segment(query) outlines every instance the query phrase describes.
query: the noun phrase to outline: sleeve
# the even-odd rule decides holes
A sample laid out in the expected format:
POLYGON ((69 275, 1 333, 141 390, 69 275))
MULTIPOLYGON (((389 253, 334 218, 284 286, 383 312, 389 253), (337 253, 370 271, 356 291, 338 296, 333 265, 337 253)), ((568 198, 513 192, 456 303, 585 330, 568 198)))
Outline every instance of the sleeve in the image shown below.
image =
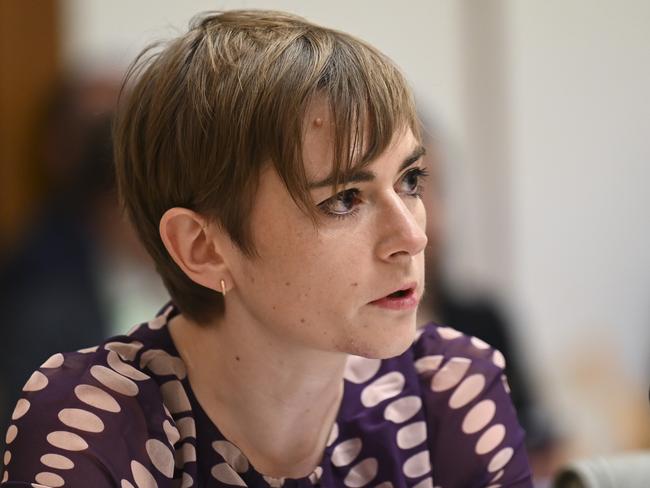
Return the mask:
POLYGON ((5 439, 6 444, 0 488, 43 486, 53 488, 62 486, 104 488, 146 486, 171 487, 174 468, 173 448, 167 432, 174 429, 172 420, 165 411, 158 386, 150 377, 128 365, 109 351, 100 349, 86 353, 55 354, 33 373, 23 388, 22 396, 14 409, 5 439), (131 377, 118 373, 115 368, 131 377), (144 397, 151 401, 143 402, 144 397))
POLYGON ((419 376, 427 419, 428 434, 435 485, 447 488, 484 488, 511 487, 521 488, 533 486, 525 445, 525 433, 520 425, 510 397, 508 383, 504 373, 505 361, 502 354, 479 339, 466 336, 453 329, 431 325, 426 327, 416 343, 415 352, 415 366, 419 376))

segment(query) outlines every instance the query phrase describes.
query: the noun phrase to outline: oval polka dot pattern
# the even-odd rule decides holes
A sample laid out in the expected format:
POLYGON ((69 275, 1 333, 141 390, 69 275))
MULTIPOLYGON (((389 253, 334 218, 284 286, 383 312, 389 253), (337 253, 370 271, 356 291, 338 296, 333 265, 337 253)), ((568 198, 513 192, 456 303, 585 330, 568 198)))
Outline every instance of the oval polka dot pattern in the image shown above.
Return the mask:
POLYGON ((344 377, 346 380, 356 384, 361 384, 367 382, 375 376, 379 370, 381 365, 381 360, 377 359, 371 359, 353 355, 350 355, 347 360, 344 372, 344 377))
POLYGON ((463 357, 451 357, 445 364, 433 377, 431 381, 431 390, 434 392, 440 392, 448 390, 456 386, 460 382, 467 372, 471 364, 471 360, 463 357))
POLYGON ((51 369, 58 368, 63 365, 64 361, 64 356, 60 353, 56 353, 46 360, 40 367, 44 369, 51 369))
POLYGON ((68 470, 74 468, 74 462, 65 456, 58 454, 49 453, 41 456, 40 460, 42 464, 48 467, 61 470, 68 470))
POLYGON ((155 468, 168 478, 173 477, 174 465, 174 457, 170 448, 161 441, 157 439, 148 439, 145 444, 145 448, 151 462, 155 468))
POLYGON ((416 371, 421 374, 428 371, 438 370, 443 360, 443 355, 429 355, 420 358, 414 362, 416 371))
POLYGON ((401 372, 393 371, 378 378, 364 388, 361 394, 361 401, 364 406, 369 408, 377 405, 383 401, 399 394, 403 390, 405 382, 405 377, 401 372))
POLYGON ((148 328, 152 330, 157 330, 163 327, 167 322, 167 317, 164 315, 160 315, 151 320, 147 323, 148 328))
POLYGON ((181 488, 189 488, 193 486, 194 482, 192 476, 187 473, 183 473, 183 475, 181 481, 181 488))
POLYGON ((28 411, 31 405, 29 401, 24 398, 19 399, 13 412, 11 416, 11 420, 17 420, 24 416, 28 411))
POLYGON ((449 401, 449 406, 453 409, 457 409, 463 407, 479 396, 485 386, 486 382, 484 375, 480 374, 473 374, 464 379, 463 381, 452 394, 449 401))
POLYGON ((181 436, 178 429, 171 424, 169 420, 165 419, 163 423, 163 429, 169 444, 173 447, 179 440, 181 436))
POLYGON ((32 392, 39 391, 45 388, 48 384, 48 379, 43 373, 39 371, 35 371, 30 377, 27 382, 23 387, 23 391, 28 392, 32 392))
POLYGON ((214 441, 212 444, 213 449, 221 455, 224 460, 234 469, 239 473, 245 473, 249 467, 248 461, 241 451, 235 445, 228 441, 214 441))
POLYGON ((488 471, 492 473, 498 471, 504 467, 510 460, 514 454, 514 450, 510 447, 507 447, 500 450, 491 460, 488 466, 488 471))
POLYGON ((69 408, 63 409, 58 413, 59 420, 65 425, 72 428, 88 432, 98 433, 104 431, 104 423, 98 416, 90 412, 81 409, 73 408, 69 408))
POLYGON ((171 380, 161 385, 160 389, 165 403, 170 412, 174 414, 184 412, 191 410, 191 405, 180 381, 176 380, 171 380))
POLYGON ((501 375, 501 380, 504 388, 507 393, 510 394, 511 392, 511 391, 507 378, 505 374, 501 375))
POLYGON ((490 345, 485 342, 477 337, 471 337, 470 341, 472 345, 478 349, 482 350, 489 349, 490 345))
POLYGON ((329 437, 328 438, 327 445, 328 447, 332 445, 335 442, 338 437, 339 433, 338 423, 334 422, 330 431, 329 437))
POLYGON ((353 462, 359 454, 362 448, 362 441, 358 438, 354 438, 342 442, 336 446, 332 452, 331 459, 332 464, 338 467, 345 466, 353 462))
POLYGON ((180 434, 180 441, 189 437, 196 437, 196 428, 194 419, 191 417, 184 417, 176 420, 176 427, 180 434))
MULTIPOLYGON (((32 442, 31 420, 42 413, 50 425, 41 423, 34 445, 47 439, 44 451, 34 453, 35 468, 27 477, 35 488, 85 485, 81 477, 91 475, 87 461, 97 449, 115 456, 115 466, 109 466, 111 479, 122 488, 148 488, 168 486, 196 488, 198 472, 219 486, 246 486, 247 480, 266 480, 272 487, 294 485, 294 481, 261 475, 232 441, 225 439, 194 402, 184 365, 165 326, 166 319, 160 319, 160 329, 150 329, 151 322, 142 322, 133 337, 117 337, 93 354, 66 353, 49 357, 27 388, 45 388, 45 393, 25 394, 12 413, 13 422, 6 434, 10 439, 2 460, 15 477, 24 478, 20 451, 32 442), (104 443, 111 435, 121 437, 118 450, 104 443), (42 409, 41 399, 54 399, 42 409), (34 474, 39 473, 41 483, 34 482, 34 474)), ((393 488, 399 484, 422 488, 435 488, 434 476, 447 486, 465 486, 455 472, 472 473, 472 484, 507 485, 513 475, 522 473, 522 459, 509 446, 520 445, 520 429, 509 417, 507 400, 499 380, 501 358, 494 349, 448 328, 437 328, 429 325, 417 343, 403 355, 382 360, 351 357, 346 365, 342 403, 327 435, 327 446, 322 462, 300 484, 373 488, 393 488), (448 450, 448 463, 434 464, 434 454, 448 450), (443 429, 429 429, 429 419, 450 426, 443 429)))
POLYGON ((183 467, 184 463, 196 461, 196 449, 194 445, 186 441, 181 447, 182 448, 176 450, 176 467, 180 469, 183 467))
POLYGON ((104 348, 107 350, 116 352, 123 360, 130 361, 134 360, 138 352, 143 346, 142 342, 135 341, 130 343, 118 342, 109 342, 104 345, 104 348))
POLYGON ((106 387, 116 392, 126 396, 135 396, 139 391, 138 386, 131 380, 104 366, 96 365, 90 368, 91 375, 99 382, 106 387))
POLYGON ((119 404, 110 394, 95 386, 84 384, 82 384, 75 387, 74 392, 79 400, 86 404, 105 411, 115 413, 120 412, 121 408, 119 404))
POLYGON ((419 482, 415 485, 414 484, 413 488, 432 488, 434 487, 433 483, 433 479, 429 477, 419 482))
POLYGON ((422 406, 422 399, 418 396, 413 395, 407 396, 395 400, 388 404, 384 412, 384 418, 397 424, 405 422, 412 418, 415 414, 419 412, 422 406))
POLYGON ((476 447, 476 454, 483 455, 493 451, 505 438, 506 430, 503 424, 497 424, 492 426, 483 433, 477 442, 476 447))
POLYGON ((137 488, 157 488, 158 486, 153 476, 147 468, 136 460, 131 460, 131 472, 137 488))
POLYGON ((503 355, 499 350, 495 350, 492 356, 492 362, 498 367, 502 369, 505 369, 506 365, 506 361, 504 356, 503 355))
POLYGON ((458 338, 462 336, 462 333, 452 328, 448 327, 438 327, 437 329, 437 333, 444 339, 448 340, 452 340, 458 338))
POLYGON ((214 466, 211 470, 211 475, 217 480, 233 486, 246 486, 245 482, 241 478, 234 470, 225 463, 221 463, 214 466))
POLYGON ((420 421, 405 426, 399 429, 396 436, 398 446, 402 449, 410 449, 424 442, 427 436, 427 429, 425 421, 420 421))
POLYGON ((182 380, 186 377, 186 369, 183 360, 180 358, 172 356, 163 350, 157 349, 152 349, 144 352, 140 359, 140 368, 147 368, 155 374, 160 376, 169 375, 173 375, 182 380))
POLYGON ((278 488, 282 487, 285 481, 285 478, 276 478, 269 476, 264 475, 263 478, 268 484, 271 488, 278 488))
POLYGON ((365 486, 369 483, 376 477, 378 469, 378 461, 374 458, 367 458, 352 467, 344 479, 344 484, 351 488, 357 488, 365 486))
POLYGON ((416 478, 425 475, 431 471, 431 467, 428 450, 424 450, 408 458, 403 466, 403 471, 406 476, 412 478, 416 478))
POLYGON ((89 347, 77 350, 76 352, 83 354, 87 354, 95 352, 98 350, 98 346, 91 346, 93 347, 89 347))
POLYGON ((17 435, 18 431, 17 427, 14 425, 10 425, 6 432, 5 443, 7 445, 11 444, 15 439, 17 435))
POLYGON ((505 471, 503 470, 501 470, 492 478, 491 483, 493 483, 499 480, 503 475, 505 471))
POLYGON ((44 485, 48 487, 57 488, 65 485, 64 479, 57 474, 49 472, 41 472, 36 475, 35 479, 39 484, 44 485))
POLYGON ((464 419, 462 425, 462 431, 467 434, 473 434, 483 429, 493 418, 496 412, 496 406, 493 400, 487 399, 478 403, 469 410, 464 419))
POLYGON ((317 466, 314 471, 310 474, 309 479, 312 484, 317 484, 321 478, 322 477, 323 469, 319 466, 317 466))
POLYGON ((64 450, 73 451, 81 451, 88 448, 87 442, 80 436, 74 433, 66 431, 55 431, 48 434, 46 438, 48 442, 53 446, 64 450))
POLYGON ((115 351, 109 351, 107 357, 107 362, 110 367, 115 371, 126 377, 137 381, 141 381, 149 379, 150 377, 132 366, 123 362, 115 351))

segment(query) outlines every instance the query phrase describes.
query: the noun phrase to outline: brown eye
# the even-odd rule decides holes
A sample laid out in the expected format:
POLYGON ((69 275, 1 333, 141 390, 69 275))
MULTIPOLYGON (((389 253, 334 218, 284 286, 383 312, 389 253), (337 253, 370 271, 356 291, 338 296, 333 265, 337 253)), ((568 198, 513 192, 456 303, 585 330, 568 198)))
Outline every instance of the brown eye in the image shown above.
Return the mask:
POLYGON ((401 191, 405 194, 413 196, 420 196, 422 192, 421 180, 428 175, 426 169, 422 168, 415 168, 405 173, 400 183, 401 185, 401 191))
POLYGON ((325 213, 332 216, 343 217, 347 216, 355 212, 356 206, 360 201, 358 189, 349 189, 339 193, 319 204, 319 208, 325 213))

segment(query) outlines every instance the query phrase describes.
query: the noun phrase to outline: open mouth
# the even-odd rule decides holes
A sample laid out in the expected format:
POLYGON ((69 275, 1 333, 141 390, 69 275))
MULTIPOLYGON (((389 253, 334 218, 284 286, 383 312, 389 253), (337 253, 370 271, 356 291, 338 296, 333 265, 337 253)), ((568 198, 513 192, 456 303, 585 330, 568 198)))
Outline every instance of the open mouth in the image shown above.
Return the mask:
POLYGON ((407 296, 413 292, 412 288, 411 288, 403 290, 399 290, 395 292, 388 295, 387 298, 401 298, 407 296))
POLYGON ((419 301, 416 291, 417 283, 412 283, 405 288, 393 292, 380 299, 371 302, 371 304, 385 309, 402 310, 413 310, 417 305, 419 301))

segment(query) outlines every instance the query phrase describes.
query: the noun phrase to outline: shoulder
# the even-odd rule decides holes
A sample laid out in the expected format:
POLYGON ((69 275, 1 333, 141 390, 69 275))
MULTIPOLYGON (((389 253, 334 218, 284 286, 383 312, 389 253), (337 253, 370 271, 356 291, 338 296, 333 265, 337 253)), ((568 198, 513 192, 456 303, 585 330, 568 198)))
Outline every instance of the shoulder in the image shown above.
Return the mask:
POLYGON ((497 481, 514 486, 530 486, 530 471, 524 445, 524 431, 520 426, 509 393, 507 379, 504 373, 505 361, 502 354, 480 339, 465 335, 455 329, 430 324, 419 330, 419 335, 411 348, 413 355, 413 363, 421 385, 421 393, 426 413, 430 438, 432 463, 442 486, 484 486, 497 481))
POLYGON ((414 365, 419 375, 430 376, 436 373, 436 390, 443 391, 454 386, 463 379, 470 370, 475 374, 483 374, 490 377, 498 376, 504 383, 506 389, 509 390, 504 372, 506 364, 503 354, 479 338, 466 335, 455 329, 431 323, 418 330, 418 335, 411 348, 414 360, 414 365))
MULTIPOLYGON (((5 476, 3 480, 33 482, 49 486, 75 485, 82 482, 87 486, 119 486, 123 480, 146 479, 156 480, 160 487, 172 478, 174 467, 174 443, 179 440, 180 435, 165 399, 165 384, 171 382, 182 389, 176 374, 178 366, 169 367, 165 357, 161 362, 163 350, 152 348, 136 330, 132 336, 115 337, 96 347, 69 353, 57 353, 44 362, 28 379, 13 413, 6 435, 5 476), (154 369, 172 369, 171 376, 156 375, 148 366, 159 357, 154 369)), ((172 396, 177 396, 178 388, 174 388, 172 396)))

